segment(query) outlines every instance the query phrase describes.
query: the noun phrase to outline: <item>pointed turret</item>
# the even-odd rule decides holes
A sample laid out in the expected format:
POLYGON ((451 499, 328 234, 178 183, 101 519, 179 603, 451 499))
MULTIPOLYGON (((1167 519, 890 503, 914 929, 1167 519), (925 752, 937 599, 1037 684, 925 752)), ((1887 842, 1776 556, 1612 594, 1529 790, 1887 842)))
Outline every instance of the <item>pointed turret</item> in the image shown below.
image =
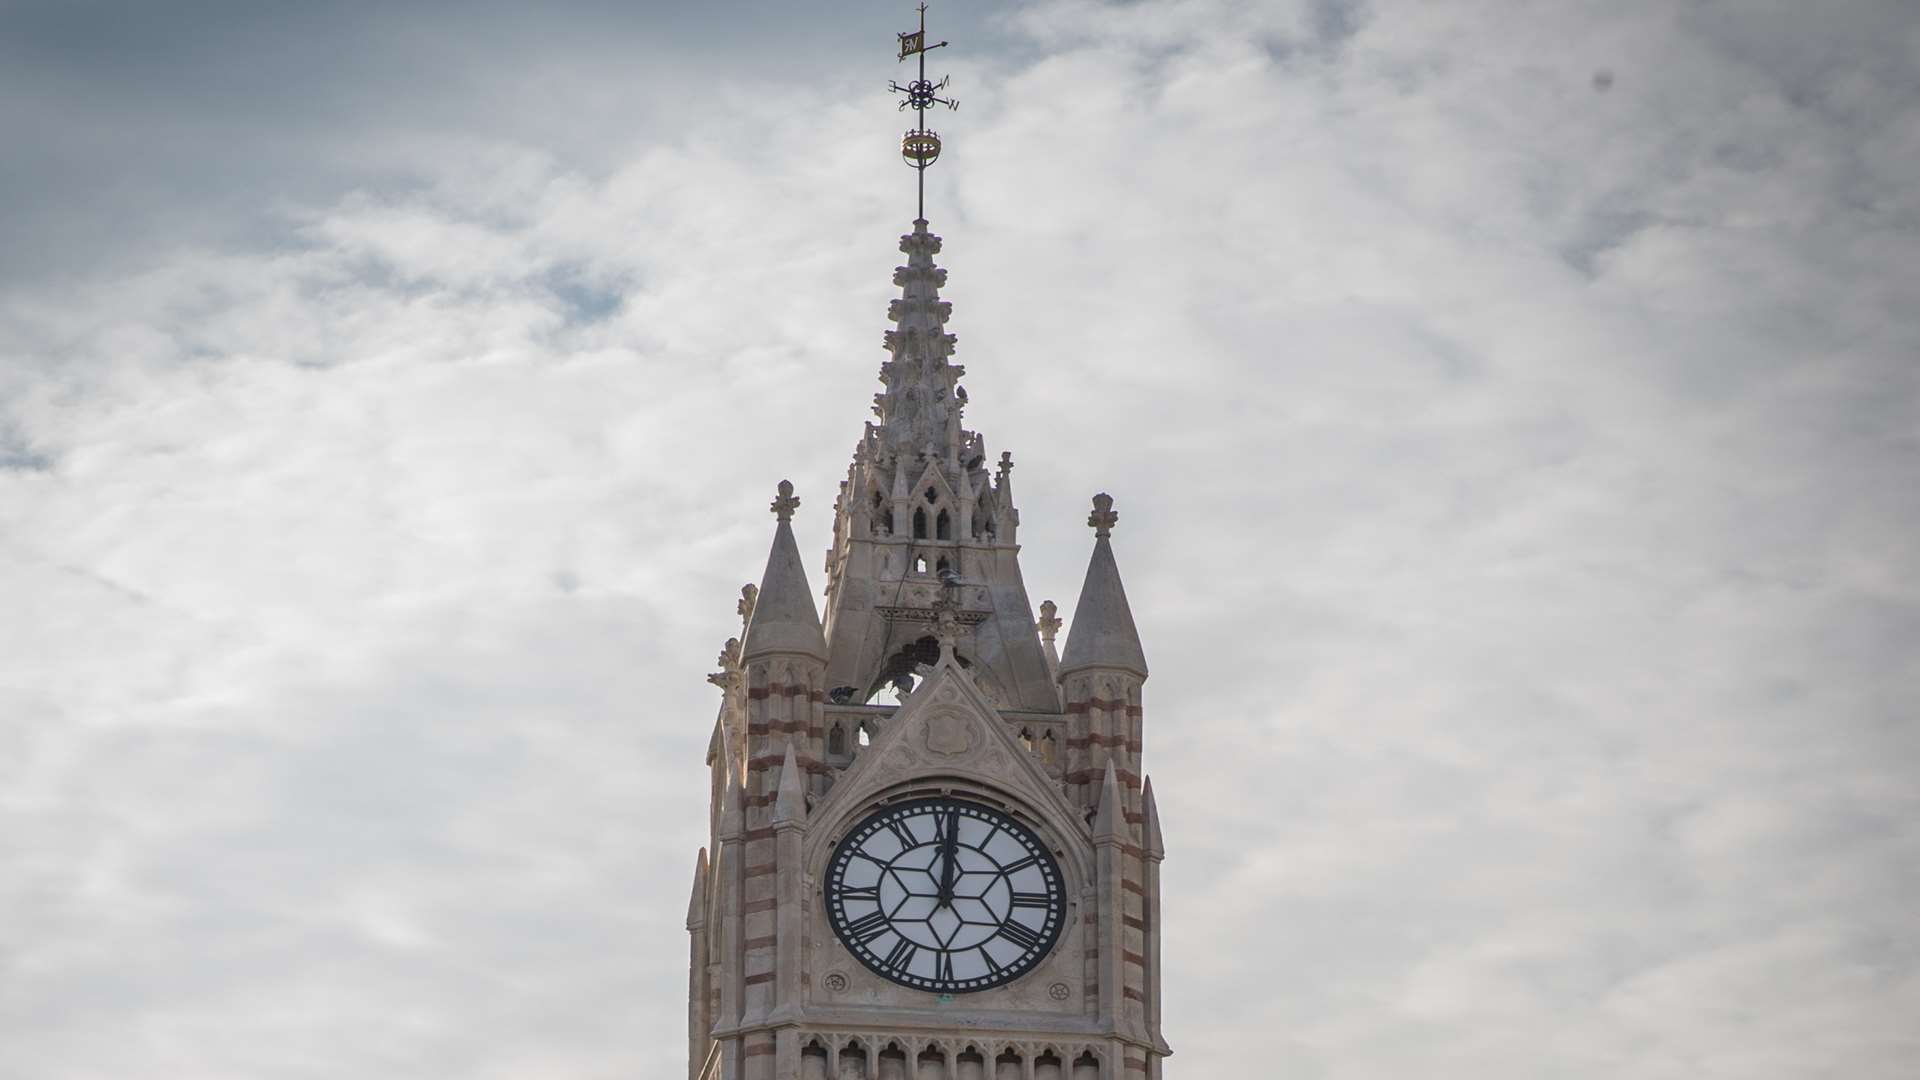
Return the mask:
POLYGON ((798 653, 824 661, 827 655, 822 627, 790 523, 793 510, 799 505, 790 482, 783 480, 778 486, 778 496, 771 505, 779 521, 763 578, 753 603, 741 651, 744 662, 779 653, 798 653))
POLYGON ((1145 679, 1149 671, 1110 543, 1110 532, 1118 518, 1111 496, 1101 493, 1092 498, 1094 509, 1088 523, 1096 529, 1096 540, 1060 667, 1061 675, 1093 668, 1117 669, 1145 679))
POLYGON ((1142 797, 1145 822, 1144 851, 1150 859, 1158 860, 1164 857, 1164 844, 1156 802, 1150 776, 1144 780, 1142 797))
POLYGON ((1100 796, 1092 826, 1095 842, 1105 838, 1118 838, 1124 840, 1127 834, 1127 825, 1123 798, 1113 762, 1109 759, 1105 768, 1100 796))
POLYGON ((774 825, 805 822, 806 806, 804 785, 792 741, 788 742, 779 779, 772 821, 774 825))
POLYGON ((697 929, 705 924, 707 903, 707 881, 709 870, 707 849, 703 847, 698 852, 693 883, 686 921, 686 926, 689 931, 697 929))

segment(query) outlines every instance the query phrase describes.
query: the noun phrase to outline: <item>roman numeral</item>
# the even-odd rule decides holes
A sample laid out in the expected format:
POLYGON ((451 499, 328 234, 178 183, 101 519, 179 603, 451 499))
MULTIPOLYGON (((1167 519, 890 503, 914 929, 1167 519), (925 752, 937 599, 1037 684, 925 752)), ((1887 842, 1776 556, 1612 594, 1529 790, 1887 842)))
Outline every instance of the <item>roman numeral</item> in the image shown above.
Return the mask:
POLYGON ((912 848, 918 845, 919 841, 912 831, 901 821, 891 820, 886 823, 886 828, 900 841, 902 848, 912 848))
POLYGON ((979 953, 983 959, 991 974, 997 974, 1002 970, 1001 966, 984 947, 979 947, 974 950, 979 953))
POLYGON ((1010 875, 1038 863, 1038 856, 1029 855, 1024 858, 1003 866, 1000 869, 1002 874, 1010 875))
POLYGON ((999 928, 998 934, 1020 947, 1023 951, 1032 949, 1041 943, 1040 936, 1024 925, 1016 921, 1008 921, 999 928))
POLYGON ((950 982, 954 981, 954 975, 952 957, 951 953, 943 951, 939 955, 937 964, 936 977, 940 981, 950 982))
POLYGON ((1016 908, 1035 908, 1046 909, 1052 907, 1050 896, 1045 893, 1034 893, 1012 892, 1012 906, 1016 908))
POLYGON ((896 970, 905 971, 909 966, 917 953, 917 946, 902 938, 887 955, 884 960, 885 965, 896 970))
MULTIPOLYGON (((838 897, 843 901, 860 900, 878 901, 878 886, 853 887, 849 886, 841 889, 838 897)), ((1016 906, 1020 906, 1019 894, 1016 894, 1015 901, 1016 906)))
POLYGON ((857 941, 863 944, 876 938, 881 934, 889 931, 890 925, 886 915, 880 912, 873 912, 849 924, 848 931, 857 941))

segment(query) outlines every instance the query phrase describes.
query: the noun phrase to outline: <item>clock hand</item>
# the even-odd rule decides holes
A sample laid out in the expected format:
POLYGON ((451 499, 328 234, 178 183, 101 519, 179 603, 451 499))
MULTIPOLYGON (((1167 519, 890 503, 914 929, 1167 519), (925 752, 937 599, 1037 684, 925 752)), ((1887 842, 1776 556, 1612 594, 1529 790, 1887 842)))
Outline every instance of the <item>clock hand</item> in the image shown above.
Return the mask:
POLYGON ((950 907, 953 897, 953 882, 956 858, 958 813, 951 813, 949 819, 947 832, 942 841, 942 872, 938 901, 939 905, 950 907))

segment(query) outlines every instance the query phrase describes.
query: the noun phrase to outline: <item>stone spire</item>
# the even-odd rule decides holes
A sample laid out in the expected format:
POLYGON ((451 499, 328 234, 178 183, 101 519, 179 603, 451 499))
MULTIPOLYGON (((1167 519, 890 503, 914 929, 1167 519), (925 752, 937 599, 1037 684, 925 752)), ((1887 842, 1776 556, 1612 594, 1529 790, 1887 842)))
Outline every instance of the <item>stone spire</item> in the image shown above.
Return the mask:
POLYGON ((1126 671, 1144 680, 1149 672, 1110 543, 1110 533, 1118 518, 1111 496, 1103 493, 1093 496, 1093 510, 1088 523, 1096 530, 1096 540, 1059 670, 1064 674, 1090 668, 1110 668, 1126 671))
POLYGON ((793 510, 799 505, 790 482, 783 480, 778 486, 778 496, 770 507, 779 520, 761 585, 751 603, 741 654, 743 661, 778 653, 798 653, 824 661, 827 653, 823 631, 790 523, 793 510))
POLYGON ((1056 679, 1038 635, 1018 565, 1018 511, 1012 501, 1010 454, 992 469, 983 437, 961 426, 968 395, 959 383, 965 369, 951 362, 955 338, 945 330, 951 307, 939 294, 947 273, 933 262, 942 245, 921 218, 899 242, 907 263, 894 271, 901 295, 891 302, 879 392, 839 492, 833 541, 827 555, 825 634, 829 649, 825 686, 834 703, 861 704, 911 679, 914 668, 939 656, 943 634, 950 651, 989 697, 1002 706, 1054 712, 1060 708, 1056 679), (953 618, 949 632, 934 629, 943 605, 953 618))
POLYGON ((965 368, 949 362, 957 338, 944 329, 952 304, 939 298, 939 288, 945 283, 946 271, 934 264, 933 256, 941 250, 941 238, 929 233, 925 219, 914 221, 914 231, 901 237, 900 250, 908 256, 907 265, 896 268, 893 282, 902 289, 902 296, 890 303, 888 318, 897 325, 883 338, 891 357, 881 367, 882 392, 874 396, 882 452, 911 461, 930 458, 957 469, 961 444, 960 417, 966 398, 959 382, 965 368))

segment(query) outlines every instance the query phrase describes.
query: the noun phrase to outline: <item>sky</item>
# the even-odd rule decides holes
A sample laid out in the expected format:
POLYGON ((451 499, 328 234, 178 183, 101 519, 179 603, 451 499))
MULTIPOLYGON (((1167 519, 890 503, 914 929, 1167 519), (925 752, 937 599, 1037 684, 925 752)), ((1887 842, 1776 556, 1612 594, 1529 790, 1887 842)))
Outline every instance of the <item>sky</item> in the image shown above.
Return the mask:
MULTIPOLYGON (((1168 1077, 1891 1080, 1920 1074, 1920 555, 1920 20, 1903 0, 1352 3, 1344 0, 937 4, 929 13, 959 108, 927 190, 976 429, 1016 459, 1027 589, 1070 614, 1089 550, 1087 496, 1115 495, 1115 548, 1149 658, 1145 752, 1164 820, 1168 1077)), ((718 694, 704 679, 770 543, 773 486, 790 478, 816 589, 834 494, 876 387, 891 272, 914 206, 888 81, 909 4, 186 3, 10 3, 0 13, 0 675, 0 1080, 659 1077, 684 1068, 685 894, 706 821, 704 753, 718 694)))

